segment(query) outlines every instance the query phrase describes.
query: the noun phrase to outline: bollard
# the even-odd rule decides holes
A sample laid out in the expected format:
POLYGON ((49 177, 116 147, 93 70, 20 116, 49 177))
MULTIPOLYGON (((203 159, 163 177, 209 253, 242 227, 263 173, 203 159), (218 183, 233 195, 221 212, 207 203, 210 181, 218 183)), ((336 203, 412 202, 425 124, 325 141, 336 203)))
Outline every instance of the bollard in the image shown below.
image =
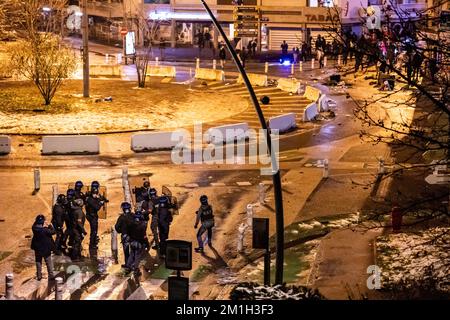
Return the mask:
POLYGON ((265 187, 263 183, 259 183, 259 202, 261 205, 265 204, 265 187))
POLYGON ((120 52, 117 56, 117 64, 121 64, 122 62, 122 55, 120 52))
POLYGON ((323 178, 328 178, 329 176, 329 164, 328 159, 324 159, 323 166, 324 164, 323 169, 324 167, 323 172, 323 178))
POLYGON ((109 62, 109 54, 106 54, 105 57, 105 63, 108 64, 109 62))
POLYGON ((117 236, 117 232, 113 226, 111 229, 111 250, 113 259, 115 264, 118 264, 118 245, 117 236))
POLYGON ((34 171, 34 190, 36 191, 40 190, 40 170, 39 168, 35 168, 34 171))
POLYGON ((6 273, 5 280, 6 289, 5 292, 5 296, 6 300, 13 300, 14 298, 14 287, 13 289, 14 275, 11 273, 7 274, 6 273))
POLYGON ((338 63, 337 61, 339 67, 341 64, 342 55, 338 55, 338 63))
POLYGON ((159 57, 155 57, 155 65, 158 66, 159 64, 159 57))
POLYGON ((59 193, 59 189, 57 184, 54 184, 52 187, 52 203, 53 205, 56 204, 58 195, 59 193))
POLYGON ((122 186, 124 187, 126 186, 126 182, 128 179, 128 167, 123 167, 122 170, 122 186))
POLYGON ((384 161, 381 157, 379 160, 378 169, 378 174, 380 175, 384 175, 385 173, 384 161))
POLYGON ((213 63, 213 70, 216 70, 216 65, 217 67, 216 62, 216 61, 214 58, 213 63))
POLYGON ((58 277, 56 278, 55 279, 56 282, 55 287, 55 300, 62 300, 63 296, 63 281, 62 277, 58 277))
POLYGON ((242 252, 243 250, 244 234, 247 227, 248 226, 244 223, 241 223, 239 227, 238 228, 238 239, 237 250, 238 252, 242 252))
POLYGON ((291 64, 291 75, 294 75, 294 64, 291 64))
POLYGON ((248 204, 247 207, 247 226, 251 227, 252 226, 253 216, 253 208, 252 204, 248 204))
POLYGON ((392 226, 393 232, 398 232, 401 230, 402 220, 402 212, 400 208, 394 205, 392 208, 391 214, 392 218, 392 226))
POLYGON ((324 59, 324 67, 328 66, 327 65, 327 56, 325 56, 324 59))
POLYGON ((302 72, 303 70, 303 63, 304 62, 300 61, 299 66, 299 71, 302 72))
POLYGON ((267 62, 265 62, 265 69, 264 70, 266 71, 264 71, 267 75, 269 67, 269 63, 267 62))
POLYGON ((311 68, 314 69, 314 66, 315 60, 316 59, 312 58, 311 63, 311 68))
POLYGON ((200 58, 197 58, 196 61, 196 69, 199 69, 200 67, 200 58))

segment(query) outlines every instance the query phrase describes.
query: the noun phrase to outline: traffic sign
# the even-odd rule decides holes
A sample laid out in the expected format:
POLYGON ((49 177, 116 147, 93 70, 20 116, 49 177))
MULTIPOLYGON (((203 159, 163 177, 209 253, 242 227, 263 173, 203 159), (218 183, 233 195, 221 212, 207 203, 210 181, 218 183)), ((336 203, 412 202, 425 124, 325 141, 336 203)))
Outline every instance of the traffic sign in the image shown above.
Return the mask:
POLYGON ((439 175, 433 174, 429 174, 425 179, 425 181, 429 184, 446 184, 450 183, 450 175, 444 174, 437 174, 439 175))

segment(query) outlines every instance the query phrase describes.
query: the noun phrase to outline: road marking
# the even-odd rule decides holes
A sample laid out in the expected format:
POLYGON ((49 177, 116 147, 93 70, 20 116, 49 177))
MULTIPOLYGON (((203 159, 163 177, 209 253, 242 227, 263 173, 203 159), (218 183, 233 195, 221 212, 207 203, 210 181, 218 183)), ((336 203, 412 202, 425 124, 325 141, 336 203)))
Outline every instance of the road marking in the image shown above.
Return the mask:
POLYGON ((219 187, 226 186, 225 183, 219 182, 214 182, 209 184, 214 187, 219 187))
POLYGON ((252 184, 250 182, 246 181, 244 182, 237 182, 235 183, 239 186, 251 186, 252 184))
POLYGON ((185 184, 184 187, 187 188, 198 188, 199 186, 199 185, 195 183, 191 183, 189 184, 185 184))

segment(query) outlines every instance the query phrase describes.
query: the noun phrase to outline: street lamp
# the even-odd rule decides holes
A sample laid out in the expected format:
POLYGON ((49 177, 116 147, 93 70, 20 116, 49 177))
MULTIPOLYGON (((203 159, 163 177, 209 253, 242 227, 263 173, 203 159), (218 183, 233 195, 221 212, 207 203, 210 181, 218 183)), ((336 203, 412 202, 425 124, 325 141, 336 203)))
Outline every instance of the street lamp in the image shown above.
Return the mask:
POLYGON ((83 11, 82 14, 82 30, 83 52, 83 57, 82 55, 83 61, 83 97, 89 97, 89 54, 88 23, 87 4, 87 0, 82 0, 83 11))
POLYGON ((282 196, 282 191, 280 171, 277 165, 276 156, 272 149, 271 136, 266 123, 261 107, 251 84, 237 54, 228 39, 225 33, 210 9, 205 0, 201 0, 202 3, 214 24, 224 40, 227 47, 228 48, 249 92, 251 99, 256 111, 262 128, 264 132, 271 159, 273 185, 275 202, 276 224, 276 254, 275 277, 275 284, 283 284, 284 246, 284 218, 282 196))

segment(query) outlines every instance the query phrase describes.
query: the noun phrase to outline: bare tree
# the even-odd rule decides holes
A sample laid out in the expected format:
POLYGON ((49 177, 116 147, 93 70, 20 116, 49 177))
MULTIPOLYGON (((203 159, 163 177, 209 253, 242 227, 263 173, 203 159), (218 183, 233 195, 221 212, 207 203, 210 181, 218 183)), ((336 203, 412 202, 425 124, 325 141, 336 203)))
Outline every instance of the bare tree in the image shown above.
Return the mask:
POLYGON ((10 51, 11 61, 10 65, 18 75, 30 80, 35 84, 45 101, 45 105, 49 105, 56 92, 62 83, 63 80, 71 75, 75 68, 76 62, 73 52, 63 43, 61 35, 67 0, 29 0, 25 1, 15 0, 8 0, 4 2, 4 8, 5 12, 3 21, 6 26, 17 31, 19 39, 10 51))

